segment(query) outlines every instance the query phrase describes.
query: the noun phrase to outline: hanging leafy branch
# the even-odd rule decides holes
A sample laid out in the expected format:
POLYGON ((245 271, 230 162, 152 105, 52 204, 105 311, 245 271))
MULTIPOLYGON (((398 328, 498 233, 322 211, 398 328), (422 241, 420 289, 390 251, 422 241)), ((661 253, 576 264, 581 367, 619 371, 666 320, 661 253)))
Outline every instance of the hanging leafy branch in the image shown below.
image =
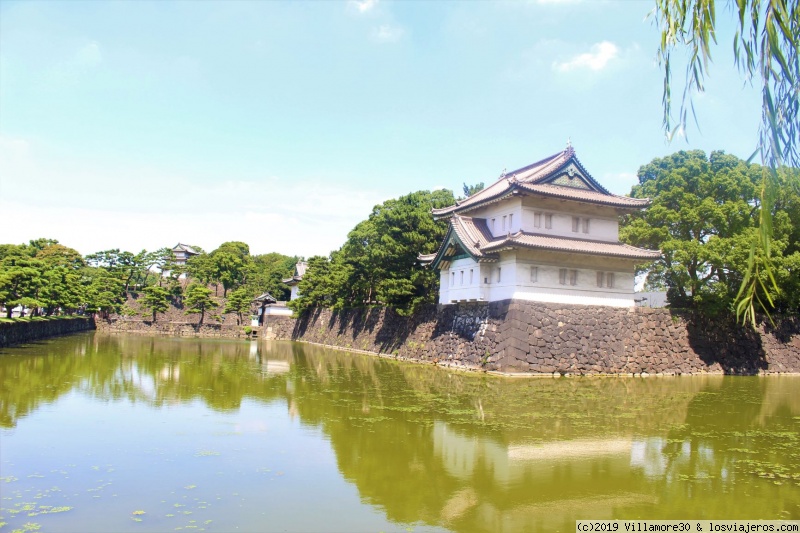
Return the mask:
MULTIPOLYGON (((800 167, 800 127, 798 120, 800 112, 800 8, 796 0, 738 0, 730 5, 739 22, 733 43, 736 65, 746 80, 761 79, 762 115, 758 133, 756 149, 751 157, 760 156, 763 168, 760 196, 759 235, 752 245, 749 269, 744 278, 737 297, 737 317, 755 327, 756 303, 768 316, 772 303, 766 283, 777 289, 773 273, 771 242, 773 235, 772 213, 779 180, 778 170, 781 166, 800 167)), ((716 44, 716 0, 656 0, 655 16, 661 31, 661 39, 658 57, 664 71, 663 106, 663 126, 670 140, 678 131, 685 131, 689 110, 696 121, 692 97, 704 91, 704 82, 711 59, 711 47, 716 44), (672 54, 677 48, 688 49, 686 79, 681 98, 677 121, 673 121, 672 76, 672 54)))

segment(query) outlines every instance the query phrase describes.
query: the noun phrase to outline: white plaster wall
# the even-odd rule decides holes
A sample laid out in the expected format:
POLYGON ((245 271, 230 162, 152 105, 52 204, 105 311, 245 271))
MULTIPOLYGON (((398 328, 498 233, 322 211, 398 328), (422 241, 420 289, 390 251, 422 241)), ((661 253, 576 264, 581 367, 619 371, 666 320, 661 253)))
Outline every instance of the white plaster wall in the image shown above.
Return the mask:
POLYGON ((534 207, 522 207, 522 228, 527 232, 544 234, 561 237, 578 238, 614 242, 618 242, 618 220, 614 218, 600 217, 596 215, 589 215, 549 209, 541 209, 534 207), (573 232, 573 215, 582 218, 578 232, 573 232), (545 218, 547 214, 552 215, 552 228, 547 230, 545 218), (589 218, 589 233, 583 233, 583 222, 585 218, 589 218), (537 212, 541 214, 540 219, 540 227, 535 227, 535 216, 537 212))
POLYGON ((446 304, 450 303, 449 294, 449 289, 450 269, 442 269, 440 273, 439 304, 446 304))
POLYGON ((298 286, 296 285, 292 285, 290 289, 290 300, 294 300, 298 298, 299 297, 299 293, 298 286))
POLYGON ((612 211, 592 209, 587 211, 578 210, 572 211, 564 208, 574 207, 579 208, 580 204, 546 201, 539 205, 524 205, 521 198, 510 198, 470 212, 468 216, 486 219, 487 225, 494 236, 506 235, 520 230, 532 233, 538 233, 562 237, 579 238, 612 242, 618 242, 619 221, 612 211), (572 231, 572 216, 589 219, 589 234, 583 233, 582 223, 577 233, 572 231), (552 228, 546 229, 545 214, 553 215, 552 228), (541 213, 540 227, 535 227, 535 212, 541 213), (503 229, 503 216, 506 216, 506 229, 503 229), (493 227, 492 218, 495 222, 493 227))
POLYGON ((516 254, 512 252, 501 253, 499 262, 488 265, 491 273, 487 287, 487 301, 495 301, 511 298, 516 290, 518 273, 518 266, 516 262, 516 254), (500 278, 498 281, 498 269, 500 269, 500 278))
POLYGON ((488 226, 493 236, 507 235, 509 232, 514 233, 523 228, 522 215, 522 201, 518 198, 511 198, 470 212, 469 216, 477 218, 485 218, 488 226), (504 231, 503 227, 503 217, 506 216, 506 226, 504 231), (492 224, 492 219, 495 220, 493 228, 492 224))
POLYGON ((439 301, 444 304, 460 301, 495 301, 507 299, 517 299, 557 303, 591 305, 606 305, 618 307, 634 307, 634 276, 632 266, 627 270, 619 270, 621 265, 613 266, 608 264, 592 265, 593 268, 585 268, 584 264, 551 262, 520 258, 516 252, 504 252, 497 263, 478 264, 471 259, 461 259, 452 263, 450 269, 442 272, 442 288, 439 301), (614 274, 614 287, 597 287, 597 271, 614 274), (560 284, 560 271, 563 267, 568 270, 566 284, 560 284), (570 285, 571 269, 578 272, 576 285, 570 285), (531 267, 538 268, 536 281, 531 281, 531 267), (469 269, 473 269, 473 281, 469 282, 469 269), (465 272, 463 285, 461 281, 461 272, 465 272))
POLYGON ((485 299, 484 292, 482 289, 481 265, 471 258, 465 258, 453 261, 448 269, 443 269, 440 280, 442 290, 440 290, 440 303, 451 303, 457 301, 465 301, 485 299))

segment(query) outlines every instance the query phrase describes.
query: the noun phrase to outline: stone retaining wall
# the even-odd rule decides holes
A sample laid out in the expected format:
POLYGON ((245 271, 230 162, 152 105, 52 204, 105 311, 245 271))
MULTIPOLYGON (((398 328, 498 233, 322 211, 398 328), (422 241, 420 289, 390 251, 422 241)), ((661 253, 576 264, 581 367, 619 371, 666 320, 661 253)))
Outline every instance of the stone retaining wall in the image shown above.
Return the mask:
POLYGON ((0 348, 33 341, 39 339, 95 329, 95 324, 93 319, 89 317, 75 317, 50 320, 22 321, 16 321, 12 323, 0 323, 0 348))
POLYGON ((602 307, 557 305, 514 300, 429 307, 412 317, 401 317, 390 309, 378 308, 344 310, 337 312, 319 308, 297 319, 270 316, 263 333, 266 338, 298 340, 456 367, 513 373, 574 374, 689 374, 712 373, 746 374, 800 372, 800 319, 793 317, 776 319, 777 328, 762 324, 757 331, 739 326, 731 319, 709 319, 666 309, 633 308, 625 309, 602 307))
MULTIPOLYGON (((192 322, 160 321, 154 322, 146 320, 114 317, 109 319, 97 319, 97 327, 98 331, 150 335, 158 335, 188 337, 246 338, 250 336, 242 325, 211 323, 205 323, 201 326, 192 322)), ((258 328, 250 328, 253 334, 258 335, 258 328)))

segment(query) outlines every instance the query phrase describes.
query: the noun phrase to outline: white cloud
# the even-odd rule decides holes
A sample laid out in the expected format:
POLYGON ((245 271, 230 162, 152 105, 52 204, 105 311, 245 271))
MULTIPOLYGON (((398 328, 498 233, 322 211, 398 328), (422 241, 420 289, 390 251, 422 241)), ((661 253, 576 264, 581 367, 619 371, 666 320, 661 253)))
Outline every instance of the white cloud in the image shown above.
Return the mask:
POLYGON ((591 52, 580 54, 566 61, 553 63, 553 68, 558 71, 565 72, 578 69, 587 69, 595 71, 603 70, 610 62, 619 56, 619 49, 615 44, 608 41, 604 41, 591 46, 591 52))
POLYGON ((402 27, 386 25, 382 25, 374 30, 373 35, 375 39, 381 42, 397 42, 404 36, 405 31, 402 27))
POLYGON ((350 0, 349 4, 354 6, 360 13, 364 13, 370 11, 378 4, 379 0, 350 0))

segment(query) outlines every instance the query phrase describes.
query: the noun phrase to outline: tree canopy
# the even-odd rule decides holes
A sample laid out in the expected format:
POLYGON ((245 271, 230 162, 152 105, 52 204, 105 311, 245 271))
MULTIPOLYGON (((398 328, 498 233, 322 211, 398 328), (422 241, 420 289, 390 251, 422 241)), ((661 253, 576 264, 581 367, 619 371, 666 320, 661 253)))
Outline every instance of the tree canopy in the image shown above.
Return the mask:
MULTIPOLYGON (((800 10, 798 1, 774 0, 738 0, 729 4, 738 24, 733 40, 736 65, 747 81, 757 79, 761 87, 761 122, 757 134, 753 156, 759 154, 763 165, 759 196, 758 230, 751 240, 747 269, 737 295, 737 315, 755 326, 755 302, 760 303, 762 309, 768 312, 771 301, 770 293, 779 290, 775 277, 772 251, 774 202, 780 186, 787 183, 787 176, 779 170, 786 166, 797 169, 800 165, 800 10)), ((694 116, 693 95, 704 92, 704 81, 712 55, 712 47, 716 44, 717 4, 714 0, 656 0, 655 16, 661 31, 659 59, 664 71, 663 109, 665 129, 669 138, 677 131, 685 132, 689 109, 694 116), (686 65, 686 79, 680 103, 677 124, 672 119, 672 53, 679 48, 689 49, 686 65)), ((789 185, 800 189, 797 176, 789 173, 789 185)))
POLYGON ((185 294, 184 303, 186 309, 185 314, 200 314, 199 325, 203 324, 206 310, 216 308, 217 302, 211 297, 211 290, 204 286, 196 283, 193 283, 187 287, 185 294))
MULTIPOLYGON (((739 288, 747 273, 750 245, 758 230, 758 205, 761 168, 719 151, 713 152, 708 157, 703 151, 680 151, 642 166, 638 173, 639 184, 633 187, 631 196, 652 198, 652 205, 647 210, 627 216, 623 222, 620 235, 623 240, 637 246, 661 249, 663 258, 645 267, 648 289, 666 289, 672 306, 696 308, 714 312, 731 309, 739 288)), ((797 310, 797 300, 790 289, 791 280, 800 274, 793 262, 799 260, 796 224, 800 223, 796 206, 800 197, 787 187, 774 210, 775 230, 774 253, 777 286, 771 289, 770 298, 784 310, 797 310)))
POLYGON ((420 266, 416 255, 435 252, 446 231, 446 223, 434 221, 430 213, 431 209, 451 205, 454 201, 451 190, 419 191, 376 205, 367 219, 356 225, 341 248, 328 257, 316 256, 309 259, 305 276, 298 288, 301 296, 291 304, 299 312, 311 307, 323 305, 335 308, 380 304, 393 307, 400 313, 410 313, 422 303, 434 301, 438 285, 438 273, 420 266))

